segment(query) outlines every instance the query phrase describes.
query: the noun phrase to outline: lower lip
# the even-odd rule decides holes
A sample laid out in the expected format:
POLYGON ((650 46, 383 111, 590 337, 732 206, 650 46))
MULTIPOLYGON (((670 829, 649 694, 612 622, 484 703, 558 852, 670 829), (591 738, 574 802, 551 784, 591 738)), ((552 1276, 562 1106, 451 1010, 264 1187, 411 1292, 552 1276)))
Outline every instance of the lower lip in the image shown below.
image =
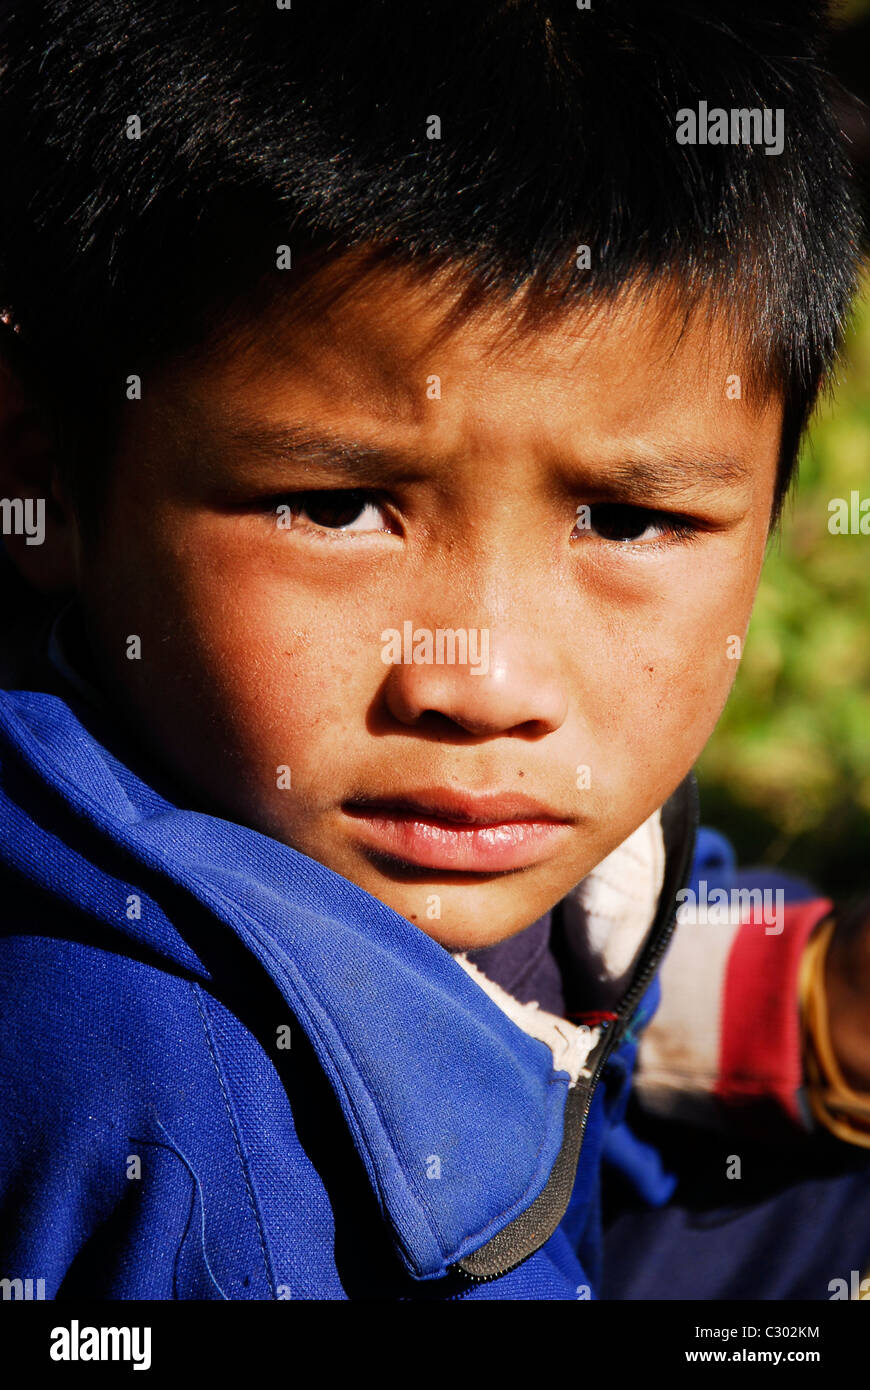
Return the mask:
POLYGON ((567 823, 534 821, 509 822, 486 825, 469 825, 397 814, 354 815, 371 848, 418 867, 457 872, 497 872, 526 867, 550 856, 560 837, 568 828, 567 823))

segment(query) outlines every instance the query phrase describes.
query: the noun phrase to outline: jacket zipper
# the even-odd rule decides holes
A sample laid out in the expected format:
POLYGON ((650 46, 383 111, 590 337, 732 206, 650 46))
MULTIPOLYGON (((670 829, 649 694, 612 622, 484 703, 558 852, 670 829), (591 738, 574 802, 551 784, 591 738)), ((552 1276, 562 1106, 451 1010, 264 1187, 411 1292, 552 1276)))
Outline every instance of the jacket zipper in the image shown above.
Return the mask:
MULTIPOLYGON (((671 909, 646 946, 646 958, 641 960, 638 967, 639 973, 630 985, 619 1011, 619 1018, 606 1033, 588 1087, 580 1124, 577 1157, 578 1164, 594 1094, 608 1059, 625 1034, 637 1007, 656 971, 674 932, 677 912, 676 891, 684 886, 691 865, 699 818, 697 785, 691 773, 687 783, 688 813, 688 829, 682 846, 678 888, 674 889, 671 909)), ((538 1245, 515 1261, 494 1272, 485 1275, 472 1273, 464 1268, 461 1261, 449 1267, 468 1282, 478 1284, 492 1282, 522 1265, 543 1246, 554 1232, 550 1231, 538 1245)))

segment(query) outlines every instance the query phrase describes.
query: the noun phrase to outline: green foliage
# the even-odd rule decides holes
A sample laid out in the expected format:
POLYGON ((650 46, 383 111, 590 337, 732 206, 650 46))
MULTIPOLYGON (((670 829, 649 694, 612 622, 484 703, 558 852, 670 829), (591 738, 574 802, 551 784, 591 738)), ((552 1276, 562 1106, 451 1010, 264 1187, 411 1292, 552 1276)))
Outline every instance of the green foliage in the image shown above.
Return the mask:
POLYGON ((742 863, 769 863, 808 878, 832 897, 870 889, 870 536, 830 534, 828 502, 856 490, 870 498, 870 273, 868 269, 835 388, 821 406, 802 449, 799 481, 786 508, 778 537, 772 538, 739 674, 729 704, 699 764, 703 819, 734 839, 742 863))

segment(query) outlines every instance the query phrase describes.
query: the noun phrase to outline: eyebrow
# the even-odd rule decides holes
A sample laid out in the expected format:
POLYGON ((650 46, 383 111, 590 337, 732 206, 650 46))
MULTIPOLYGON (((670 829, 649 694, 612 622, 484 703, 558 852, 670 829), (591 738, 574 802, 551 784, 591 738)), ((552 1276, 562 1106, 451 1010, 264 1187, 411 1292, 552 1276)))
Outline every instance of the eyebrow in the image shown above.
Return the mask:
POLYGON ((678 449, 666 448, 651 457, 620 458, 604 468, 593 486, 607 492, 629 495, 636 501, 664 500, 701 486, 718 485, 725 488, 738 487, 752 477, 753 471, 748 461, 736 455, 711 450, 707 447, 682 447, 678 449))
MULTIPOLYGON (((706 445, 683 444, 657 449, 654 454, 631 456, 631 451, 595 465, 559 454, 554 461, 576 488, 604 498, 629 498, 635 504, 660 502, 712 484, 725 488, 736 487, 750 480, 753 470, 748 460, 730 453, 711 449, 706 445)), ((315 469, 339 469, 360 486, 378 484, 387 476, 421 474, 432 458, 421 453, 312 431, 304 426, 268 424, 254 421, 227 428, 217 449, 223 456, 244 452, 248 458, 269 465, 283 460, 315 469)))
POLYGON ((249 457, 269 465, 284 459, 296 465, 309 465, 315 468, 341 468, 363 482, 376 481, 376 475, 382 476, 385 468, 392 473, 411 470, 418 471, 425 465, 425 456, 381 444, 370 444, 333 435, 315 433, 301 426, 253 423, 229 429, 223 437, 219 447, 221 455, 241 450, 249 457))

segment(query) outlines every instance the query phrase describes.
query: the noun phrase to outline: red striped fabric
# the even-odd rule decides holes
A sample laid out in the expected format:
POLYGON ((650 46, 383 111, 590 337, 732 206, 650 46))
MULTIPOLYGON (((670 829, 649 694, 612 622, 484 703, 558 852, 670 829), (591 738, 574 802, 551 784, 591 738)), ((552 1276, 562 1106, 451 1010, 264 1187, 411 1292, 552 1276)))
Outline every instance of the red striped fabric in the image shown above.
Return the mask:
POLYGON ((775 1097, 794 1121, 802 1120, 797 1094, 803 1083, 798 995, 799 966, 804 947, 815 926, 830 912, 833 904, 824 898, 785 906, 783 929, 779 935, 766 934, 761 920, 751 920, 740 927, 733 942, 723 984, 719 1072, 714 1094, 731 1101, 775 1097))

